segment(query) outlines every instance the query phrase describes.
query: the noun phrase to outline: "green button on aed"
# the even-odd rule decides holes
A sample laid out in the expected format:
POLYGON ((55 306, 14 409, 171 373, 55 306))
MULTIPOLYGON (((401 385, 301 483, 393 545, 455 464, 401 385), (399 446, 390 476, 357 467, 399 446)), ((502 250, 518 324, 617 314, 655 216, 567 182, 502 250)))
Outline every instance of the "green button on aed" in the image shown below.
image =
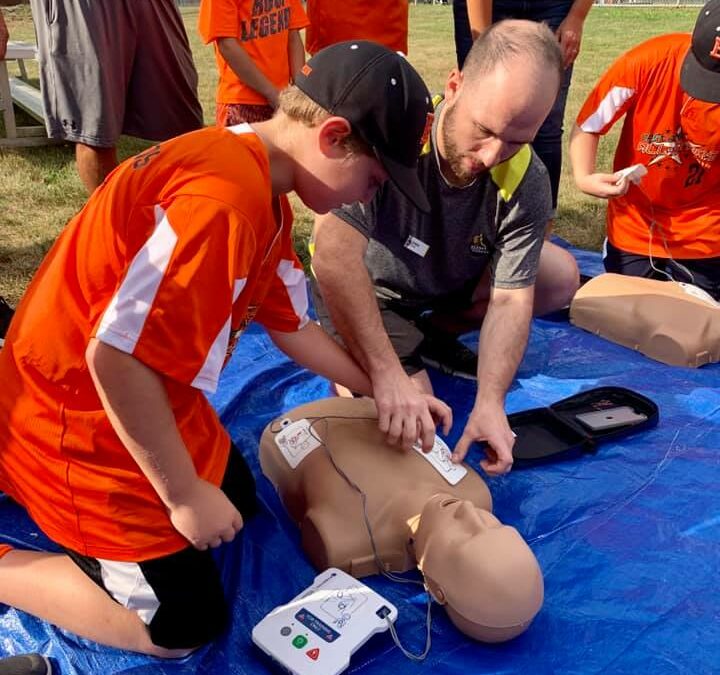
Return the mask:
POLYGON ((293 646, 299 649, 301 649, 306 645, 308 641, 307 638, 301 635, 297 635, 293 640, 292 642, 293 646))

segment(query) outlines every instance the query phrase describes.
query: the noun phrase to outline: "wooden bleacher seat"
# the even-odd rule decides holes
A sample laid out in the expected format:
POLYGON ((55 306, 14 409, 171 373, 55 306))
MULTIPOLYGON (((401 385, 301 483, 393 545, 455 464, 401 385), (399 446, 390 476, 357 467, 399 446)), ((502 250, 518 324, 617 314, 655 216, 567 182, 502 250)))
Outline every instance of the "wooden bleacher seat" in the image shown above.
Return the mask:
POLYGON ((24 61, 30 59, 36 59, 37 53, 35 45, 23 42, 9 41, 7 47, 5 59, 0 61, 0 110, 2 110, 5 127, 5 136, 0 138, 0 146, 19 146, 42 145, 54 142, 47 137, 44 125, 44 115, 40 90, 27 83, 27 74, 24 61), (17 126, 15 118, 13 103, 23 110, 41 124, 29 126, 17 126), (7 68, 7 61, 17 61, 20 72, 20 77, 10 77, 7 68))

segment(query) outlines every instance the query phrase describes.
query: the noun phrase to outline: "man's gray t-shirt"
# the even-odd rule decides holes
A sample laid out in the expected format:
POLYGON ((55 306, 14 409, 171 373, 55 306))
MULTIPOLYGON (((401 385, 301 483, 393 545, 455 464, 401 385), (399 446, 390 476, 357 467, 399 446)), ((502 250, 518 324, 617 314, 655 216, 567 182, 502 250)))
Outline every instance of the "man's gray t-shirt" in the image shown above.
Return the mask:
POLYGON ((534 284, 546 226, 551 216, 551 192, 546 168, 529 146, 525 146, 508 161, 478 176, 471 185, 461 188, 450 186, 441 174, 436 149, 437 116, 432 130, 430 150, 419 158, 418 174, 431 206, 430 214, 422 213, 388 180, 369 204, 346 205, 333 213, 365 235, 369 240, 365 261, 378 296, 411 307, 432 306, 458 293, 471 293, 486 267, 490 263, 493 287, 505 289, 523 288, 534 284))

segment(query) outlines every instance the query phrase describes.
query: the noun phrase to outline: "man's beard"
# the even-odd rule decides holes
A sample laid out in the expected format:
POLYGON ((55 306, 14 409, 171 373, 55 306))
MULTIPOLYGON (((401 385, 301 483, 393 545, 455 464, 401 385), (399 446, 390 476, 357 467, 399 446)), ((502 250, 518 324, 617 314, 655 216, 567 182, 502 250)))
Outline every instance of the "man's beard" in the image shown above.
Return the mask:
POLYGON ((443 158, 458 181, 463 184, 471 182, 478 173, 465 168, 462 163, 463 158, 454 139, 457 109, 456 105, 453 104, 446 109, 443 122, 442 133, 444 152, 443 158))

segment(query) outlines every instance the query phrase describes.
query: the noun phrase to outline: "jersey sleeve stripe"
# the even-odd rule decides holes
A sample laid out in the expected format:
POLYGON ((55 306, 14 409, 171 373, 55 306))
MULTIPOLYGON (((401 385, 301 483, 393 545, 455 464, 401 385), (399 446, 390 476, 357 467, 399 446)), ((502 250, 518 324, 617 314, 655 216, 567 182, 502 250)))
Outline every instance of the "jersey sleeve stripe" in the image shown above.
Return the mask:
POLYGON ((304 327, 309 320, 308 313, 309 302, 307 292, 306 279, 303 271, 294 266, 294 260, 282 259, 277 267, 277 273, 284 284, 294 311, 299 320, 298 329, 304 327))
MULTIPOLYGON (((229 316, 214 341, 203 365, 191 384, 195 388, 212 393, 216 391, 221 371, 227 355, 231 329, 231 316, 229 316)), ((235 280, 233 291, 233 303, 236 301, 246 284, 247 278, 235 280)))
POLYGON ((625 103, 635 94, 635 90, 631 88, 621 87, 613 87, 603 99, 593 114, 592 114, 583 122, 579 126, 582 131, 590 133, 601 133, 607 125, 613 122, 615 116, 625 103))
POLYGON ((130 264, 125 277, 106 309, 100 322, 96 335, 99 340, 129 354, 133 353, 173 253, 177 240, 177 236, 168 219, 164 210, 159 206, 155 206, 155 229, 150 237, 137 253, 130 264))

